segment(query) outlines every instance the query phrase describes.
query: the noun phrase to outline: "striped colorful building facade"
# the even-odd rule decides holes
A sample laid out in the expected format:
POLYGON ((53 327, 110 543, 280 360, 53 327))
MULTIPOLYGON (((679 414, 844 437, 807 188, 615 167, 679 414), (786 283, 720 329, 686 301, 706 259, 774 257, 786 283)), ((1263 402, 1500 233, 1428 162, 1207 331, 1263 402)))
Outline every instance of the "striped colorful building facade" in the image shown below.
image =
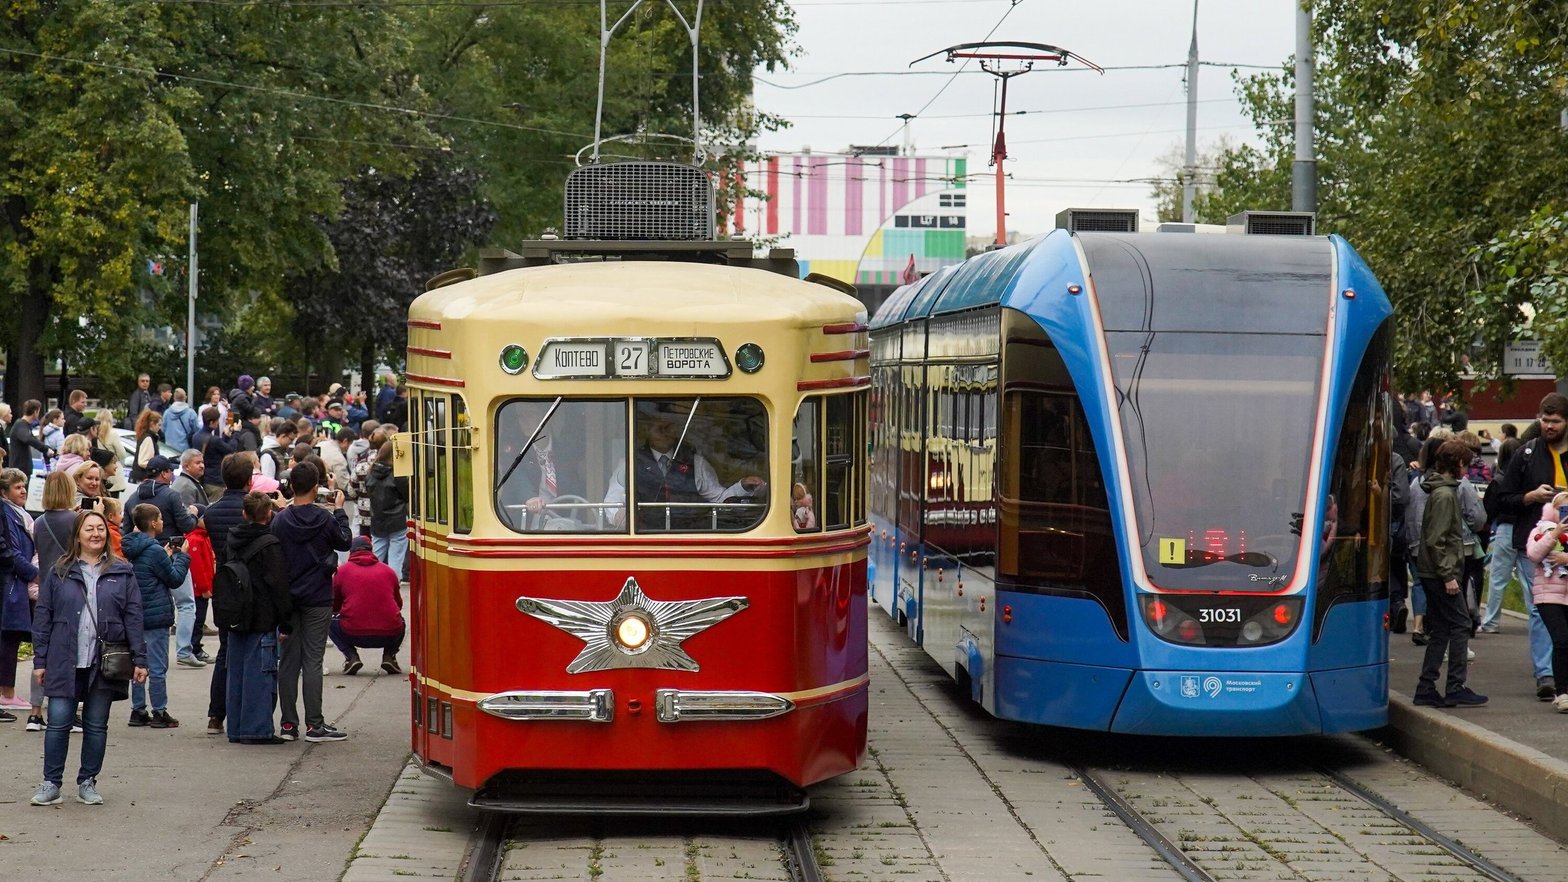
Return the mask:
POLYGON ((740 166, 745 190, 766 198, 741 196, 734 216, 721 224, 731 234, 774 239, 777 246, 794 248, 803 274, 820 273, 866 288, 900 285, 913 260, 913 272, 923 274, 964 260, 966 231, 966 158, 949 156, 871 155, 853 152, 831 153, 804 151, 793 154, 774 155, 740 166))

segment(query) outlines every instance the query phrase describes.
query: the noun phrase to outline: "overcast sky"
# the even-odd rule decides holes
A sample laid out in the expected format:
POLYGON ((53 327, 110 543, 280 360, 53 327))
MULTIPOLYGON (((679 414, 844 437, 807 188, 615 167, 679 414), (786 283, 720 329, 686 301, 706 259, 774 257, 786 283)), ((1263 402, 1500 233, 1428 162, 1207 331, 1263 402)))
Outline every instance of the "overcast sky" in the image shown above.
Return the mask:
MULTIPOLYGON (((1154 218, 1148 184, 1117 182, 1162 174, 1158 158, 1182 146, 1185 128, 1184 68, 1192 26, 1193 4, 1184 0, 1016 0, 794 0, 800 53, 788 72, 759 71, 755 95, 758 108, 787 117, 793 125, 761 139, 764 151, 841 150, 851 144, 903 143, 899 113, 921 113, 912 124, 915 147, 922 153, 965 144, 971 173, 988 171, 994 79, 979 72, 975 61, 937 96, 959 65, 936 57, 913 67, 921 75, 827 77, 848 72, 909 70, 910 61, 955 43, 980 41, 1002 20, 991 39, 1045 43, 1062 47, 1108 69, 1099 76, 1075 62, 1066 68, 1037 64, 1035 72, 1011 80, 1008 109, 1032 112, 1007 119, 1009 228, 1038 233, 1052 227, 1056 211, 1069 207, 1128 207, 1142 209, 1146 223, 1154 218), (1142 65, 1175 65, 1165 69, 1114 69, 1142 65)), ((1199 0, 1198 44, 1202 61, 1278 67, 1294 53, 1294 0, 1199 0)), ((1241 140, 1256 140, 1241 111, 1230 69, 1204 66, 1199 75, 1198 141, 1201 149, 1223 134, 1241 140)), ((969 234, 994 232, 994 177, 970 180, 969 234)))

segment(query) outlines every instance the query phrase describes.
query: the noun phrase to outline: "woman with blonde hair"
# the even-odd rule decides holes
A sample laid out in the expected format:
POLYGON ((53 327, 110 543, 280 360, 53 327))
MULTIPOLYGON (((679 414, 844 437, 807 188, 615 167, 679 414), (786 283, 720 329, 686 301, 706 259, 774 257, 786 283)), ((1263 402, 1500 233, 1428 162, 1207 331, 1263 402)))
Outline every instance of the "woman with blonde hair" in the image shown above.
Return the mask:
POLYGON ((131 482, 139 483, 147 477, 146 470, 152 458, 158 455, 158 446, 161 439, 162 416, 151 410, 144 410, 136 417, 135 426, 136 451, 133 468, 130 475, 131 482))
POLYGON ((118 436, 116 423, 110 410, 104 408, 99 410, 96 417, 97 427, 95 446, 103 453, 95 459, 103 468, 102 480, 108 495, 121 496, 128 485, 127 478, 121 465, 125 459, 128 452, 118 436))
POLYGON ((91 441, 85 435, 77 434, 70 434, 65 436, 61 444, 61 453, 53 467, 57 471, 67 472, 84 462, 91 461, 91 441))
POLYGON ((67 554, 45 571, 32 624, 35 681, 41 684, 49 702, 48 728, 45 736, 43 778, 30 802, 37 806, 59 805, 73 716, 78 703, 82 703, 81 723, 83 730, 80 767, 77 773, 78 801, 91 806, 104 803, 96 785, 105 757, 110 703, 128 698, 130 681, 145 682, 147 675, 141 594, 132 566, 115 555, 108 542, 109 524, 102 512, 86 511, 77 514, 67 554), (103 648, 113 644, 127 647, 131 669, 129 678, 116 678, 117 671, 105 669, 103 648))

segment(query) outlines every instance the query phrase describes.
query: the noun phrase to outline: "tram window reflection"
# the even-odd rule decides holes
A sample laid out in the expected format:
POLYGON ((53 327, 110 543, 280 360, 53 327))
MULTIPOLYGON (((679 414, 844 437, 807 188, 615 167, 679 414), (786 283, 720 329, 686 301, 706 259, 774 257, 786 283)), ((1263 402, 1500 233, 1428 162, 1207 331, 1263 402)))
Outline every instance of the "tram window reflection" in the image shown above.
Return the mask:
POLYGON ((613 469, 624 459, 627 441, 625 400, 518 399, 503 403, 497 414, 495 501, 500 520, 517 532, 625 532, 610 514, 613 507, 602 502, 611 485, 613 469))
POLYGON ((813 398, 801 401, 794 420, 791 471, 791 520, 796 533, 819 532, 819 523, 816 495, 820 479, 820 459, 819 443, 820 429, 818 400, 813 398))
POLYGON ((623 462, 615 471, 604 499, 614 523, 623 523, 629 471, 637 532, 732 532, 755 528, 767 513, 769 488, 765 478, 768 463, 766 410, 755 398, 638 399, 635 405, 635 434, 631 469, 623 462))

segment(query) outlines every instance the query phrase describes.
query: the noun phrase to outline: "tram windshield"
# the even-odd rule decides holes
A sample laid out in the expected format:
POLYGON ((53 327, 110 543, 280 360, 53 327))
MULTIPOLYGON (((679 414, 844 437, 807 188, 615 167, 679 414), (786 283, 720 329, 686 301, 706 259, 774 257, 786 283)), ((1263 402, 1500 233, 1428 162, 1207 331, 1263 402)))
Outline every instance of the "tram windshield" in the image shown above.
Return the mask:
POLYGON ((517 399, 503 404, 496 417, 496 503, 502 521, 517 532, 626 533, 739 531, 754 528, 767 513, 769 496, 766 410, 758 400, 749 398, 569 399, 517 399))
POLYGON ((1159 588, 1185 590, 1273 591, 1285 587, 1302 541, 1299 534, 1312 448, 1323 338, 1313 336, 1108 332, 1112 367, 1119 396, 1138 538, 1149 577, 1159 588))

